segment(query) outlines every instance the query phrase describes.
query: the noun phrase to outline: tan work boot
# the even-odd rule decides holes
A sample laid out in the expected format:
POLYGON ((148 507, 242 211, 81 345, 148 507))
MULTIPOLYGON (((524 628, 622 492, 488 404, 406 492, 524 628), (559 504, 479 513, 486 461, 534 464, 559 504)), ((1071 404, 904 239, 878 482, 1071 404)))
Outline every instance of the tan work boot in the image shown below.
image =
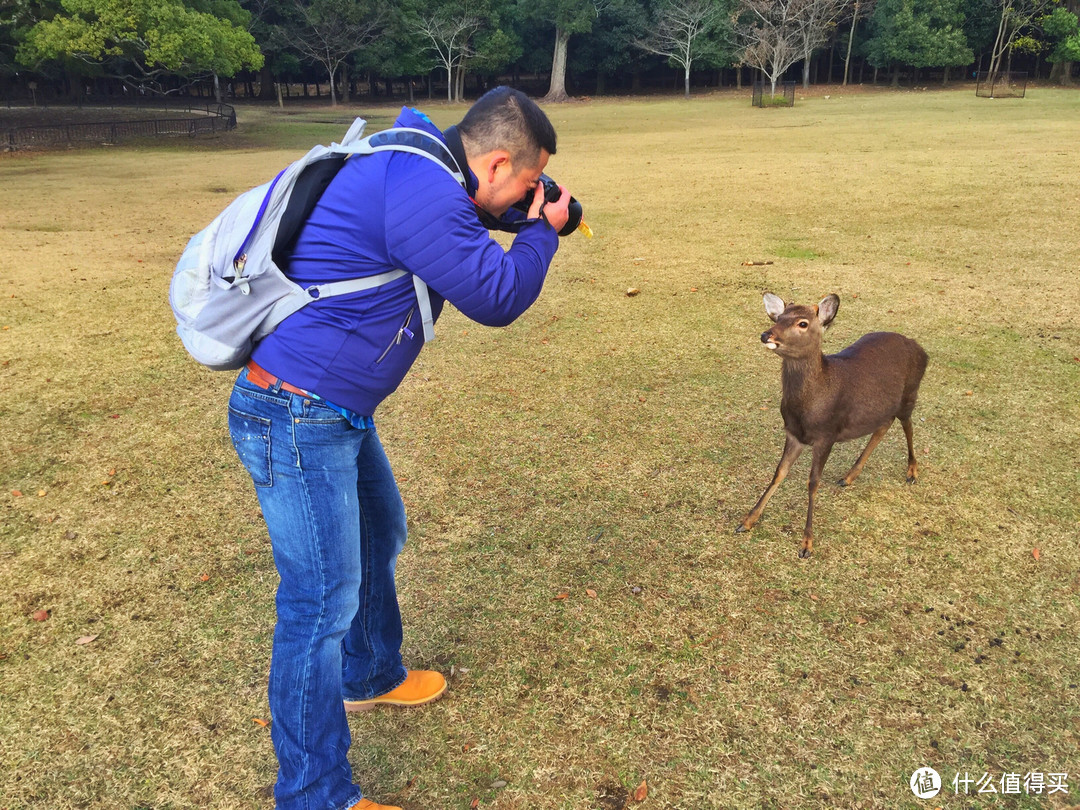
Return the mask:
POLYGON ((367 700, 344 700, 344 707, 347 712, 367 711, 379 705, 388 705, 408 707, 424 705, 440 698, 447 690, 447 682, 442 674, 434 671, 419 670, 417 671, 408 671, 406 679, 402 684, 389 692, 367 700))
POLYGON ((403 810, 400 807, 380 804, 378 804, 366 798, 359 800, 361 801, 354 805, 349 810, 403 810))

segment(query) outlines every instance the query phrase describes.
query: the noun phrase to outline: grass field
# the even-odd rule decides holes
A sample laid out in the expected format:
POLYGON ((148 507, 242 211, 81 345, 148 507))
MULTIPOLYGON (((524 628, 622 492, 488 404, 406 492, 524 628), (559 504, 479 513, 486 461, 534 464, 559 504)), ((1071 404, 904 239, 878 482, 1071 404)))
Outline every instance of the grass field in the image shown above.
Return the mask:
MULTIPOLYGON (((837 88, 780 110, 752 109, 746 96, 580 102, 549 108, 561 138, 548 172, 580 198, 596 237, 565 239, 539 302, 510 328, 487 330, 449 311, 407 381, 376 416, 409 509, 411 538, 398 567, 408 664, 453 672, 448 697, 424 711, 353 716, 351 763, 368 796, 413 810, 679 808, 1068 808, 1080 805, 1080 189, 1076 175, 1080 93, 1036 88, 1023 100, 978 100, 972 92, 844 92, 837 88), (916 338, 932 357, 914 419, 921 481, 907 487, 902 432, 888 435, 853 488, 835 487, 863 443, 836 448, 817 502, 815 556, 798 560, 810 459, 803 457, 751 534, 732 532, 768 482, 782 445, 778 360, 761 347, 764 290, 809 304, 834 291, 842 302, 826 348, 835 352, 869 330, 897 330, 916 338), (921 765, 936 768, 946 785, 936 800, 915 799, 908 778, 921 765), (1023 792, 1025 774, 1045 776, 1043 793, 1023 792), (640 805, 631 796, 644 779, 649 795, 640 805), (1069 785, 1049 795, 1052 773, 1069 785)), ((339 138, 355 113, 384 128, 396 111, 391 109, 240 109, 240 132, 215 140, 1 156, 0 189, 0 808, 268 808, 275 771, 265 696, 276 574, 252 487, 228 443, 224 409, 232 377, 201 370, 179 346, 165 293, 182 246, 236 194, 267 179, 314 143, 339 138)), ((437 124, 455 123, 462 107, 428 106, 437 124)))

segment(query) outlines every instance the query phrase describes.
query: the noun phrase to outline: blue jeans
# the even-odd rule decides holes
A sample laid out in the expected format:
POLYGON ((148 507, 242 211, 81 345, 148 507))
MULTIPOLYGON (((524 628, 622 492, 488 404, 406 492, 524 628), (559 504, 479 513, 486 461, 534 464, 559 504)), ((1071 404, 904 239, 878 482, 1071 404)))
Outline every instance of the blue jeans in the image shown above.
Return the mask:
POLYGON ((310 397, 253 386, 244 370, 236 382, 229 403, 229 429, 235 449, 252 478, 269 532, 280 581, 276 597, 277 615, 269 676, 269 700, 272 717, 271 735, 280 767, 274 793, 278 810, 340 810, 362 798, 346 757, 351 741, 342 699, 362 700, 382 694, 401 684, 407 675, 401 659, 402 627, 394 580, 396 559, 406 540, 405 506, 375 429, 357 429, 338 413, 310 397))

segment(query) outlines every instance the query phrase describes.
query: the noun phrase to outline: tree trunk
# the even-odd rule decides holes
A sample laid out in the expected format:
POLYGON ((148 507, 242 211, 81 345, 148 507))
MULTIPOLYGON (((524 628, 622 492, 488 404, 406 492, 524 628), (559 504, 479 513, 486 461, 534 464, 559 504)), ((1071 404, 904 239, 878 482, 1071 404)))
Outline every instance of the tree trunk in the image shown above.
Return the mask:
POLYGON ((277 100, 279 108, 283 109, 284 106, 281 87, 281 83, 274 83, 277 91, 277 100))
POLYGON ((802 86, 804 90, 809 90, 810 79, 811 59, 809 53, 804 53, 804 57, 802 69, 802 86))
POLYGON ((685 67, 684 72, 684 96, 688 101, 690 97, 690 63, 688 62, 685 67))
POLYGON ((216 103, 221 103, 222 99, 220 83, 218 74, 215 72, 213 75, 214 95, 216 103))
POLYGON ((549 91, 543 100, 547 102, 562 102, 568 99, 565 87, 567 60, 567 47, 570 33, 561 28, 557 28, 550 81, 549 91))
POLYGON ((261 100, 268 101, 274 98, 275 94, 280 97, 280 89, 276 87, 273 74, 269 66, 269 58, 264 63, 264 65, 260 72, 260 91, 259 96, 261 100))
POLYGON ((342 103, 348 104, 350 100, 350 89, 347 63, 342 62, 340 70, 342 89, 342 103))
POLYGON ((849 81, 851 56, 855 29, 858 17, 860 1, 856 0, 853 11, 852 23, 849 33, 849 40, 844 61, 845 65, 843 81, 843 86, 847 86, 849 81))
POLYGON ((1055 62, 1052 66, 1049 79, 1052 83, 1056 83, 1062 86, 1071 86, 1073 83, 1071 79, 1074 62, 1065 61, 1063 62, 1055 62))

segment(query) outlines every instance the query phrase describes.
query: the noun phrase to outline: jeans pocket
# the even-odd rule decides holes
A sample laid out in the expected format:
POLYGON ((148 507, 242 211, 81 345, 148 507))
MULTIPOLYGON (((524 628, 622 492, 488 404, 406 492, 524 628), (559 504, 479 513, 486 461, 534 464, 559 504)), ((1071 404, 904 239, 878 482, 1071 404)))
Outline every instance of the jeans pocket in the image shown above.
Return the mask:
POLYGON ((230 405, 228 416, 229 428, 234 448, 242 463, 249 473, 256 487, 269 487, 273 483, 271 466, 270 437, 271 420, 243 412, 230 405))

